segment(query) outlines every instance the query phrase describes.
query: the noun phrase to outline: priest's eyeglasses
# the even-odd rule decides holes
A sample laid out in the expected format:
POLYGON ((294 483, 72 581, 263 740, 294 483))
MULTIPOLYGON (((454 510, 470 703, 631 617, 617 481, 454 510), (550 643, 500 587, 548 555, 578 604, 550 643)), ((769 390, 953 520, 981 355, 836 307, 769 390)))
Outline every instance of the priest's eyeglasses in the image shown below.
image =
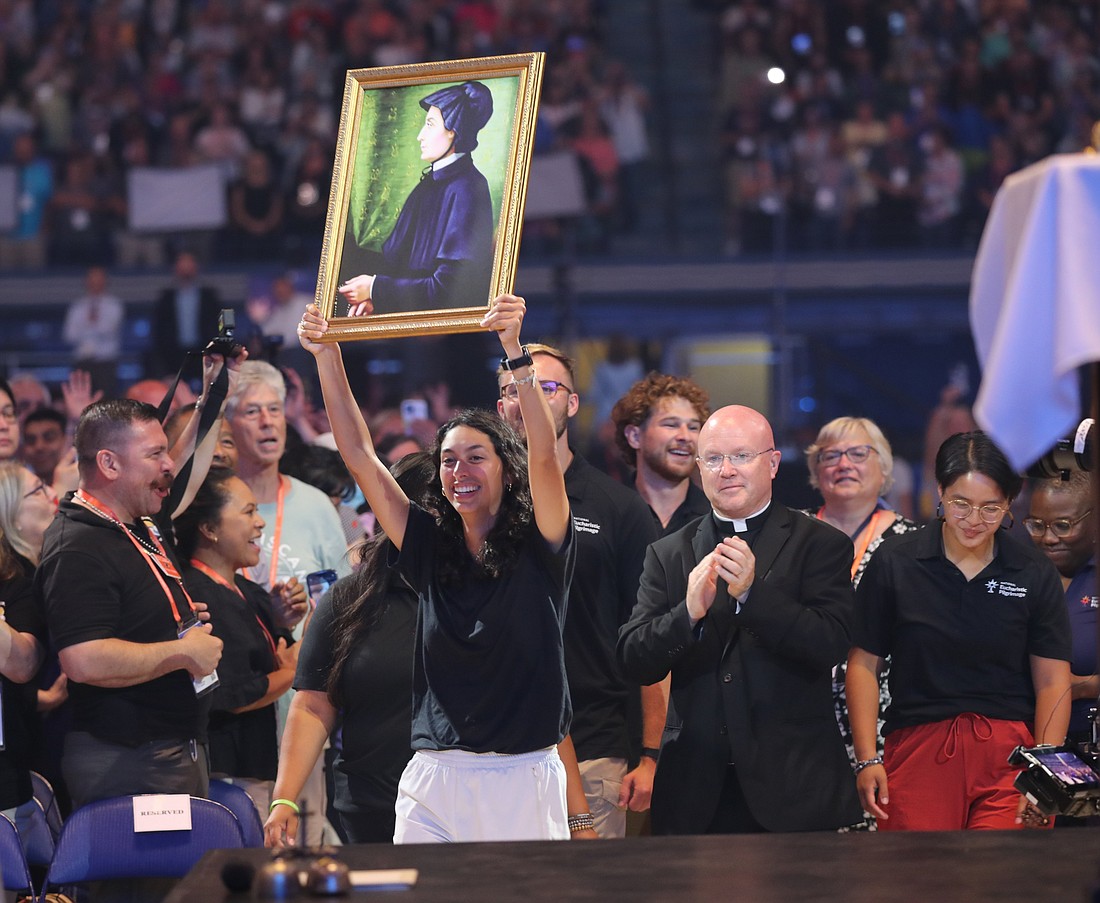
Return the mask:
POLYGON ((769 448, 755 453, 743 452, 731 454, 721 454, 715 453, 695 458, 709 470, 713 472, 719 472, 727 459, 734 468, 744 467, 759 456, 775 451, 774 447, 769 448))

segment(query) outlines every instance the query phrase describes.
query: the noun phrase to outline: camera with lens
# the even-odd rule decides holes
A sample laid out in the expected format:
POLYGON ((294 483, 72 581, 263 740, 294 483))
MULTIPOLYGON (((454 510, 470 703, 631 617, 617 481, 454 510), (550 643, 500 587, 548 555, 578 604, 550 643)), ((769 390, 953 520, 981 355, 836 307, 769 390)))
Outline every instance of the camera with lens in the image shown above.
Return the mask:
POLYGON ((1094 471, 1096 464, 1096 447, 1095 424, 1092 418, 1082 420, 1072 435, 1058 441, 1054 446, 1027 469, 1027 476, 1035 478, 1057 478, 1068 479, 1068 474, 1073 471, 1094 471))
POLYGON ((1080 750, 1071 746, 1040 745, 1032 748, 1017 747, 1009 757, 1009 764, 1024 769, 1015 777, 1014 786, 1045 816, 1057 815, 1079 817, 1100 814, 1100 758, 1095 752, 1080 750))
POLYGON ((241 343, 235 339, 235 312, 231 309, 222 309, 219 314, 218 325, 218 335, 210 341, 203 351, 204 354, 220 354, 227 358, 235 357, 242 347, 241 343))

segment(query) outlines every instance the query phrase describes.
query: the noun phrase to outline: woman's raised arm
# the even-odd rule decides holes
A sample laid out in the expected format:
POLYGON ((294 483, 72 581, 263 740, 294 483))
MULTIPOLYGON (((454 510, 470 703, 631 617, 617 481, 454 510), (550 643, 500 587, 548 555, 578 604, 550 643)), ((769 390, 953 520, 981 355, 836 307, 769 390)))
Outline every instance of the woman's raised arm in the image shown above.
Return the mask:
MULTIPOLYGON (((542 536, 555 548, 559 548, 566 538, 570 514, 563 473, 557 456, 555 427, 548 402, 538 383, 534 367, 530 365, 512 367, 521 413, 527 438, 529 480, 536 524, 542 536)), ((524 299, 511 295, 501 295, 495 301, 489 313, 482 321, 483 326, 498 333, 507 360, 519 358, 523 353, 520 337, 520 329, 525 312, 524 299)))
POLYGON ((381 527, 397 548, 401 548, 409 510, 409 501, 376 452, 366 423, 351 391, 338 344, 317 341, 327 331, 328 325, 315 305, 309 304, 298 327, 299 340, 303 347, 315 356, 325 405, 337 447, 346 465, 362 491, 381 527))

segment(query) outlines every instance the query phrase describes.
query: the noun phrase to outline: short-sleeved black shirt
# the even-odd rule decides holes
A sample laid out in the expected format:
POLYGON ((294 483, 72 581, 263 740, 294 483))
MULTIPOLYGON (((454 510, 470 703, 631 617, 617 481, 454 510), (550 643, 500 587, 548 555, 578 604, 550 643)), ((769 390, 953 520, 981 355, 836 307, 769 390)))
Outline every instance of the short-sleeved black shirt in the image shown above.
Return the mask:
POLYGON ((1030 722, 1034 717, 1035 697, 1028 656, 1070 660, 1070 633, 1060 580, 1052 564, 1037 549, 998 532, 993 561, 969 583, 943 553, 941 528, 934 527, 888 538, 875 552, 857 589, 857 614, 853 628, 853 644, 880 657, 892 656, 889 684, 892 701, 885 715, 884 736, 899 728, 945 720, 971 711, 989 718, 1030 722))
MULTIPOLYGON (((12 808, 26 802, 33 794, 29 773, 39 732, 36 712, 37 698, 37 679, 23 684, 17 684, 2 676, 3 732, 6 746, 0 752, 0 809, 12 808)), ((14 631, 32 635, 45 647, 47 643, 47 633, 44 617, 34 597, 30 575, 33 570, 29 562, 21 561, 25 573, 0 582, 0 599, 5 603, 4 612, 7 623, 14 631)))
POLYGON ((623 676, 616 654, 618 632, 634 608, 646 549, 659 535, 651 511, 638 494, 595 468, 577 454, 564 475, 576 536, 576 565, 569 593, 569 610, 564 629, 565 660, 574 715, 570 735, 580 761, 606 757, 630 758, 628 719, 632 695, 637 698, 638 685, 623 676))
POLYGON ((713 508, 702 489, 689 479, 687 493, 684 500, 671 517, 667 526, 662 527, 656 513, 652 511, 652 516, 657 524, 661 537, 670 535, 700 517, 711 512, 713 508))
POLYGON ((218 665, 219 684, 211 693, 209 732, 210 769, 212 773, 262 780, 274 780, 277 772, 276 704, 237 714, 233 710, 252 704, 268 692, 268 675, 277 668, 272 642, 290 635, 275 629, 269 595, 260 585, 238 575, 234 581, 245 598, 191 566, 184 571, 185 583, 194 600, 208 604, 213 635, 223 640, 223 653, 218 665))
POLYGON ((433 517, 414 505, 410 509, 402 546, 393 564, 420 596, 420 615, 414 660, 412 745, 414 749, 461 749, 474 752, 524 753, 558 744, 570 729, 571 707, 565 673, 561 634, 576 549, 572 521, 562 548, 555 553, 533 526, 511 568, 497 579, 470 578, 460 585, 440 586, 436 563, 439 529, 433 517))
MULTIPOLYGON (((393 578, 383 599, 374 598, 366 604, 384 607, 380 620, 356 642, 341 672, 342 706, 340 717, 342 743, 335 764, 333 805, 340 812, 364 812, 393 808, 402 771, 411 757, 412 678, 418 598, 400 578, 393 578)), ((296 689, 327 692, 327 681, 335 652, 335 605, 346 605, 355 578, 343 578, 321 599, 304 636, 294 685, 296 689)))
MULTIPOLYGON (((87 641, 113 638, 135 643, 167 642, 178 638, 178 628, 169 602, 146 561, 121 529, 71 501, 71 496, 61 503, 59 513, 46 531, 41 561, 35 576, 35 590, 43 601, 52 644, 57 651, 87 641)), ((144 683, 116 689, 68 682, 74 730, 89 732, 103 741, 134 747, 152 741, 200 739, 205 742, 210 693, 197 698, 188 671, 181 669, 144 683)), ((186 616, 188 605, 177 584, 167 581, 181 616, 186 616)), ((132 529, 147 536, 143 524, 132 529)))

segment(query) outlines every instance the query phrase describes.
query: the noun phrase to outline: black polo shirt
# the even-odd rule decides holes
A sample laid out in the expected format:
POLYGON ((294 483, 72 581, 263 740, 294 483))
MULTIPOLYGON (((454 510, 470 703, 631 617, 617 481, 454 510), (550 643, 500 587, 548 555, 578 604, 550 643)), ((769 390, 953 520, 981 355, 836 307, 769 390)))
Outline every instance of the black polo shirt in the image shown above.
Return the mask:
POLYGON ((1019 542, 999 531, 993 561, 970 582, 944 555, 941 528, 933 525, 923 530, 887 538, 876 551, 857 589, 857 611, 853 629, 853 644, 878 656, 892 656, 889 683, 892 701, 885 714, 884 735, 900 728, 945 720, 969 711, 989 718, 1030 722, 1034 719, 1035 697, 1028 656, 1069 660, 1071 651, 1069 626, 1060 579, 1051 562, 1030 543, 1019 542))
POLYGON ((669 535, 677 531, 691 522, 712 511, 712 506, 702 489, 689 479, 687 493, 685 499, 672 515, 667 526, 662 527, 659 519, 655 512, 650 511, 656 523, 661 537, 669 535))
POLYGON ((628 715, 631 694, 638 696, 638 685, 625 680, 615 653, 619 628, 626 622, 635 605, 646 548, 659 537, 659 525, 645 501, 634 491, 591 466, 583 457, 575 454, 564 477, 577 539, 577 554, 564 632, 565 662, 574 713, 571 735, 580 762, 603 757, 630 758, 628 715))

